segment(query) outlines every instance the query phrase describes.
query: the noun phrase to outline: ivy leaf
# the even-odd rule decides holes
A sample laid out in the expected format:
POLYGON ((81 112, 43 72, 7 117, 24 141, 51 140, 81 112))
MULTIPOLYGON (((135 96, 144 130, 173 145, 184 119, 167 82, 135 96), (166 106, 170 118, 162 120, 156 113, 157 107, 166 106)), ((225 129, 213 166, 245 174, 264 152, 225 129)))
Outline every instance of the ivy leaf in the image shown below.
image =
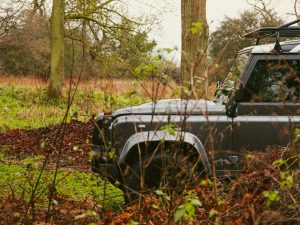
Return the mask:
POLYGON ((203 29, 203 23, 199 22, 194 22, 196 23, 192 23, 192 28, 190 29, 192 33, 192 34, 196 34, 197 33, 201 30, 203 29))
POLYGON ((153 59, 153 61, 158 61, 162 58, 159 56, 154 56, 153 59))
POLYGON ((157 196, 164 196, 165 194, 160 190, 156 190, 155 192, 157 196))
POLYGON ((163 49, 168 53, 166 54, 170 54, 172 51, 172 49, 168 48, 163 49))
POLYGON ((86 213, 83 214, 75 216, 75 220, 78 220, 86 217, 86 213))
POLYGON ((175 215, 175 222, 178 222, 185 214, 185 209, 183 207, 179 207, 176 212, 175 215))
POLYGON ((217 216, 219 213, 217 210, 213 209, 211 210, 210 210, 209 214, 209 218, 213 218, 217 216))
POLYGON ((263 195, 266 199, 266 202, 265 202, 268 207, 274 202, 278 202, 280 200, 280 196, 278 191, 265 191, 264 190, 263 195))
POLYGON ((202 207, 202 203, 197 199, 193 199, 191 202, 191 204, 195 206, 202 207))

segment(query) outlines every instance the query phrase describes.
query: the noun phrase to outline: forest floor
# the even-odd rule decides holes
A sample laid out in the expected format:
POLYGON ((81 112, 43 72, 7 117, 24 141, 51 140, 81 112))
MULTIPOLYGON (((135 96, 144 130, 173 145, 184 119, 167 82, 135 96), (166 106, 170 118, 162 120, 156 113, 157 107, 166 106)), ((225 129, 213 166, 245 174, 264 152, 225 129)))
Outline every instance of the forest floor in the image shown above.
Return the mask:
MULTIPOLYGON (((247 152, 244 156, 243 174, 235 179, 215 180, 211 177, 206 178, 197 183, 194 188, 186 190, 182 193, 176 193, 165 190, 157 190, 153 193, 142 198, 139 204, 124 205, 122 192, 97 175, 91 172, 90 165, 91 137, 93 125, 92 118, 94 114, 103 110, 110 111, 115 108, 146 101, 151 98, 141 91, 132 90, 132 83, 123 89, 126 83, 117 87, 111 87, 110 91, 99 88, 91 88, 89 81, 79 88, 79 95, 75 98, 74 105, 68 116, 68 123, 64 126, 60 123, 65 112, 67 102, 46 102, 45 82, 25 78, 21 81, 9 77, 2 80, 0 88, 0 224, 45 224, 46 216, 48 224, 188 224, 300 224, 300 147, 296 145, 287 147, 271 147, 262 152, 247 152), (55 191, 52 189, 53 180, 56 175, 55 191), (114 103, 108 103, 112 98, 114 103), (86 86, 88 91, 83 91, 86 86), (46 159, 47 163, 43 166, 46 159)), ((165 97, 172 97, 171 87, 165 97)))

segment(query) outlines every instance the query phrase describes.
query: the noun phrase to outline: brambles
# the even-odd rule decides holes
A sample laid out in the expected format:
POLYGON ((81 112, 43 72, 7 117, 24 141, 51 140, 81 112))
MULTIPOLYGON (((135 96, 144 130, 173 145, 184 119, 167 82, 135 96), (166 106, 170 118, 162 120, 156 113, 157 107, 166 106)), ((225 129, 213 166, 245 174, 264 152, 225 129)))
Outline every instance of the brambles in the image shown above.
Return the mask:
POLYGON ((204 179, 192 190, 187 190, 181 195, 167 196, 163 191, 156 191, 156 195, 150 196, 145 196, 141 203, 140 209, 142 215, 133 214, 132 208, 138 207, 138 205, 134 205, 124 210, 130 215, 121 221, 125 223, 131 220, 140 222, 139 218, 143 218, 143 221, 151 222, 155 224, 159 221, 164 221, 164 223, 174 223, 177 221, 182 221, 178 224, 184 223, 189 224, 282 224, 289 222, 297 224, 299 216, 299 203, 300 199, 298 187, 300 179, 299 174, 299 150, 295 150, 276 147, 271 147, 266 152, 258 153, 253 153, 246 161, 244 167, 245 171, 241 176, 234 180, 226 181, 217 181, 217 187, 214 186, 213 182, 209 179, 204 179), (282 172, 286 173, 286 169, 282 171, 278 168, 279 164, 286 165, 289 169, 289 173, 293 174, 294 182, 287 185, 281 186, 285 181, 290 178, 282 176, 282 172), (214 194, 214 187, 217 189, 217 199, 214 194))
POLYGON ((176 211, 174 220, 177 222, 181 221, 181 220, 189 222, 189 221, 191 222, 195 221, 196 214, 196 210, 198 207, 202 207, 202 203, 199 200, 197 196, 193 190, 190 191, 189 190, 186 196, 184 196, 184 203, 181 205, 179 205, 176 211))
MULTIPOLYGON (((136 204, 122 207, 122 211, 119 211, 117 205, 113 203, 110 210, 103 203, 103 198, 110 202, 122 202, 122 193, 107 184, 88 172, 76 171, 79 165, 75 163, 75 167, 59 169, 58 182, 56 186, 56 193, 53 199, 54 209, 52 218, 53 222, 58 224, 73 221, 78 224, 89 222, 98 224, 119 223, 142 223, 151 222, 155 224, 175 223, 175 219, 182 222, 197 224, 201 223, 214 224, 222 221, 228 224, 281 224, 288 220, 296 223, 299 216, 299 205, 300 197, 298 188, 300 179, 299 168, 299 149, 295 150, 277 147, 271 147, 265 152, 253 153, 246 159, 243 174, 235 180, 227 181, 217 181, 215 186, 211 179, 205 179, 201 181, 191 190, 185 190, 182 194, 174 192, 169 196, 163 191, 159 190, 153 195, 144 196, 140 205, 136 204), (290 180, 289 176, 293 176, 293 182, 282 184, 290 180), (214 188, 217 188, 217 199, 214 194, 214 188)), ((10 154, 12 148, 5 147, 1 154, 0 184, 1 182, 0 218, 6 218, 7 224, 17 221, 23 214, 27 204, 29 191, 43 158, 42 156, 26 158, 22 161, 10 154), (14 199, 20 199, 23 189, 27 192, 19 202, 14 199)), ((35 221, 42 221, 46 213, 46 209, 40 208, 40 204, 45 202, 48 190, 44 188, 49 180, 47 174, 51 175, 51 167, 43 174, 43 181, 36 196, 40 196, 35 211, 35 221)), ((75 145, 79 149, 85 149, 77 142, 65 152, 72 155, 71 150, 75 145)), ((74 130, 68 129, 69 135, 74 137, 74 130)), ((81 157, 81 161, 86 163, 86 159, 81 157)), ((85 142, 84 136, 78 138, 85 142)), ((80 151, 75 151, 77 155, 81 155, 80 151)), ((25 137, 20 135, 20 142, 25 137)))

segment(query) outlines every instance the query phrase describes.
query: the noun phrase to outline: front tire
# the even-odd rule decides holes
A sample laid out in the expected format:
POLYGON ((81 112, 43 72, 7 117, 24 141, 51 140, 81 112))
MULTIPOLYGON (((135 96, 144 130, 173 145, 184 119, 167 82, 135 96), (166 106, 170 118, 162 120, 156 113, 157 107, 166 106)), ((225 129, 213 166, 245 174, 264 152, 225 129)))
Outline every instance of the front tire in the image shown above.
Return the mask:
MULTIPOLYGON (((125 202, 128 203, 133 202, 137 202, 141 194, 150 192, 158 189, 162 189, 168 191, 178 191, 183 190, 187 187, 191 187, 196 183, 191 174, 197 171, 192 171, 192 169, 195 164, 189 157, 183 156, 181 157, 177 155, 172 156, 166 155, 157 155, 153 157, 148 157, 140 163, 139 160, 133 165, 129 168, 128 176, 125 176, 126 190, 125 202)), ((198 166, 197 172, 204 172, 203 171, 202 166, 198 166)), ((199 179, 205 174, 200 173, 199 179)))
POLYGON ((136 202, 139 198, 140 194, 150 192, 151 190, 159 188, 161 184, 164 167, 166 160, 164 156, 159 155, 155 156, 151 159, 148 158, 148 161, 151 160, 147 166, 147 160, 143 160, 141 163, 137 162, 129 168, 128 174, 125 178, 127 192, 125 198, 126 202, 136 202), (144 170, 143 172, 143 168, 145 168, 144 170))

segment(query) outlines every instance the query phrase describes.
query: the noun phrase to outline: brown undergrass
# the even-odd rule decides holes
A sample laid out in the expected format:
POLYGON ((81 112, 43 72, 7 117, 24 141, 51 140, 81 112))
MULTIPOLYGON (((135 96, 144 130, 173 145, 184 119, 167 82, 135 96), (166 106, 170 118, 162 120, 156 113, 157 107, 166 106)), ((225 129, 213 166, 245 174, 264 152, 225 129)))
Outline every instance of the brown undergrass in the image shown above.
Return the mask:
MULTIPOLYGON (((135 92, 135 94, 141 97, 149 99, 157 99, 176 98, 180 98, 180 88, 179 84, 172 80, 164 81, 157 79, 152 79, 148 78, 143 80, 139 80, 126 78, 123 79, 119 78, 90 78, 86 79, 80 80, 79 85, 79 89, 88 93, 91 92, 102 92, 108 94, 114 94, 120 96, 135 92)), ((36 88, 34 89, 46 88, 48 84, 47 80, 39 77, 33 76, 0 76, 0 84, 8 85, 13 86, 19 86, 27 88, 36 88)), ((71 82, 73 88, 76 84, 78 79, 74 78, 70 83, 70 78, 65 78, 65 92, 67 93, 71 82)), ((209 87, 208 100, 213 96, 215 89, 215 84, 213 84, 209 87)))
MULTIPOLYGON (((162 81, 155 79, 147 79, 140 81, 133 79, 123 78, 125 79, 115 78, 102 78, 104 79, 96 78, 92 78, 88 79, 80 80, 79 85, 79 90, 90 92, 102 92, 108 94, 115 94, 121 96, 135 91, 138 96, 151 99, 156 97, 157 99, 170 98, 174 98, 179 97, 178 91, 179 87, 175 82, 171 80, 167 82, 163 83, 162 81), (157 96, 155 96, 151 93, 157 93, 157 96)), ((49 82, 45 79, 33 76, 0 76, 0 83, 5 85, 16 86, 21 86, 27 88, 36 88, 34 89, 46 88, 49 82)), ((69 88, 71 83, 73 88, 77 82, 77 78, 75 78, 70 82, 70 78, 65 78, 65 92, 67 92, 69 88)))

